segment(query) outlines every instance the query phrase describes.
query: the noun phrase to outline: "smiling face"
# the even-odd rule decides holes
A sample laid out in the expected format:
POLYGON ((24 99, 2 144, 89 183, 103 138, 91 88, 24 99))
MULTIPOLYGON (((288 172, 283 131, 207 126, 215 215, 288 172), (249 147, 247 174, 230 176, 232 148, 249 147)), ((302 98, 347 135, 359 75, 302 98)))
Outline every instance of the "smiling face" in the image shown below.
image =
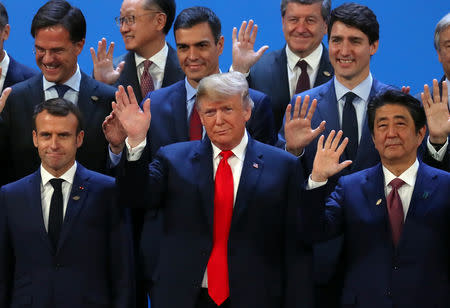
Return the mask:
POLYGON ((211 99, 207 97, 202 98, 199 103, 199 116, 208 136, 212 143, 222 150, 231 150, 239 144, 245 132, 245 126, 251 115, 251 107, 245 108, 243 106, 240 94, 223 99, 211 99))
POLYGON ((180 28, 175 31, 175 37, 177 48, 177 53, 180 65, 186 76, 189 82, 193 87, 197 87, 199 81, 205 77, 219 72, 219 56, 222 54, 224 42, 223 36, 221 36, 216 45, 214 37, 209 24, 205 22, 196 25, 190 28, 180 28))
POLYGON ((77 66, 77 58, 84 46, 84 40, 75 43, 71 41, 69 32, 62 25, 58 25, 40 29, 36 31, 35 40, 36 63, 48 81, 58 83, 65 83, 76 72, 77 66))
POLYGON ((33 142, 38 151, 42 164, 43 168, 56 177, 59 177, 72 167, 75 161, 76 151, 82 145, 84 134, 83 130, 77 134, 78 121, 75 115, 70 113, 66 116, 53 116, 45 110, 36 116, 36 128, 33 132, 33 142))
POLYGON ((450 81, 450 26, 444 30, 440 33, 439 48, 438 52, 437 50, 438 55, 438 59, 441 63, 443 67, 446 76, 450 81))
POLYGON ((321 11, 322 2, 318 2, 310 4, 303 4, 291 2, 287 4, 285 14, 282 18, 282 28, 286 42, 292 52, 302 58, 307 56, 313 52, 318 47, 327 31, 327 26, 322 16, 321 11))
POLYGON ((375 54, 378 48, 378 40, 370 44, 368 36, 355 27, 349 26, 337 20, 332 26, 329 39, 329 51, 330 61, 334 69, 336 78, 344 85, 348 88, 352 89, 364 80, 369 75, 370 69, 370 57, 375 54))
POLYGON ((381 162, 386 166, 394 166, 395 169, 405 170, 415 162, 417 155, 417 148, 422 142, 426 129, 425 125, 416 133, 414 121, 409 111, 405 106, 394 104, 387 104, 378 108, 375 113, 374 126, 372 138, 381 158, 381 162))

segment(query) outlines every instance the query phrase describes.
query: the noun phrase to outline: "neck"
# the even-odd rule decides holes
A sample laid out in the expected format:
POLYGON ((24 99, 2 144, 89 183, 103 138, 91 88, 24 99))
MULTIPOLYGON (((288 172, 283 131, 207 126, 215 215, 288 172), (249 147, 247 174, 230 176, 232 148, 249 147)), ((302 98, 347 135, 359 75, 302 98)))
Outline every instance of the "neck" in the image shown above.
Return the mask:
POLYGON ((399 162, 397 161, 393 161, 382 159, 382 165, 397 177, 401 175, 403 173, 414 164, 416 160, 416 156, 413 156, 406 161, 399 162))
POLYGON ((359 75, 352 78, 346 78, 342 76, 335 75, 337 80, 343 85, 350 90, 354 89, 357 86, 361 83, 369 76, 370 70, 368 67, 367 71, 362 74, 359 75))
POLYGON ((146 59, 148 59, 155 55, 157 53, 164 47, 165 43, 165 37, 166 36, 162 35, 150 43, 135 51, 138 55, 146 59))
POLYGON ((2 49, 0 53, 0 62, 4 60, 5 55, 5 51, 2 49))

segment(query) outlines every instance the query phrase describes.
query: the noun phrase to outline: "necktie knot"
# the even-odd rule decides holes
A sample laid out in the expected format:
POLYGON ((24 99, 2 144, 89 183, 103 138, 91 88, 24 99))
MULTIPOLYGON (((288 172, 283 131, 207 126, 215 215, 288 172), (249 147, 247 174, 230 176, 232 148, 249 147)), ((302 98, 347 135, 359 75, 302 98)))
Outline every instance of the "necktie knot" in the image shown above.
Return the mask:
POLYGON ((57 178, 54 178, 50 180, 50 184, 51 184, 55 191, 60 191, 62 188, 62 182, 65 180, 57 178))
POLYGON ((405 182, 399 178, 396 178, 392 180, 389 184, 392 188, 393 189, 398 189, 405 184, 405 182))
POLYGON ((303 71, 307 69, 307 62, 304 60, 299 60, 296 65, 296 66, 301 67, 299 68, 303 71))
POLYGON ((70 87, 64 84, 55 84, 54 87, 56 89, 59 98, 63 98, 65 94, 70 88, 70 87))
POLYGON ((144 63, 144 71, 148 71, 148 70, 152 63, 153 62, 149 60, 145 60, 144 63))
POLYGON ((351 92, 347 92, 345 95, 346 99, 345 97, 345 104, 351 104, 353 101, 357 96, 355 93, 351 92))
POLYGON ((233 152, 229 150, 227 151, 223 151, 218 155, 222 156, 223 159, 228 160, 228 158, 232 156, 233 154, 233 152))

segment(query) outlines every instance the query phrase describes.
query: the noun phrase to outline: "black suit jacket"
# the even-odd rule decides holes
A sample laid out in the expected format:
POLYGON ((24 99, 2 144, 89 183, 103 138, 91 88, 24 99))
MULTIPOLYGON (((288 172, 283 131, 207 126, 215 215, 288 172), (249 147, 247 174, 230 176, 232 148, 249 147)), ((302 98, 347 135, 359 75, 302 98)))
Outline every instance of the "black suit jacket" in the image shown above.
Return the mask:
MULTIPOLYGON (((259 61, 251 68, 250 75, 248 79, 249 87, 263 92, 271 97, 272 103, 272 109, 274 117, 276 131, 278 132, 282 125, 286 108, 291 99, 290 94, 287 67, 287 58, 285 48, 283 48, 263 55, 259 61)), ((334 73, 333 67, 331 66, 327 48, 323 45, 323 51, 319 66, 319 70, 314 85, 316 87, 330 80, 334 73)))
MULTIPOLYGON (((117 66, 121 61, 125 61, 125 65, 123 70, 118 80, 114 85, 116 87, 120 85, 126 86, 131 85, 138 101, 140 103, 143 99, 137 74, 135 58, 135 53, 131 51, 114 59, 114 66, 117 66)), ((176 52, 169 44, 168 47, 168 52, 162 85, 162 87, 168 86, 184 78, 185 75, 180 66, 178 60, 176 52)))
POLYGON ((0 91, 3 91, 5 88, 13 86, 15 84, 28 79, 38 74, 38 72, 16 61, 8 54, 10 60, 5 80, 3 87, 0 91))
MULTIPOLYGON (((1 185, 21 178, 39 168, 40 161, 37 151, 33 144, 32 137, 32 117, 35 106, 44 101, 43 76, 39 74, 12 87, 12 91, 0 116, 0 163, 3 169, 0 176, 1 185)), ((103 173, 107 171, 107 142, 102 131, 101 125, 105 118, 111 111, 111 103, 114 99, 115 88, 101 83, 82 73, 79 96, 77 105, 81 111, 84 121, 83 126, 85 133, 83 144, 77 151, 77 160, 89 169, 103 173)))

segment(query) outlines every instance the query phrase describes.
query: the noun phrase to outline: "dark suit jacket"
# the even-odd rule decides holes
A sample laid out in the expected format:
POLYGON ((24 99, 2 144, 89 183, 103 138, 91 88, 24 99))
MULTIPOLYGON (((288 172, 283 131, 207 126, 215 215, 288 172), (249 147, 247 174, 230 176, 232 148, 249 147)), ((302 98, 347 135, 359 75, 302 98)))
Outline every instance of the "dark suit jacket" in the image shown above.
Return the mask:
MULTIPOLYGON (((230 307, 311 307, 310 249, 297 240, 296 232, 292 233, 292 228, 296 228, 296 219, 292 220, 292 212, 296 211, 300 196, 300 186, 303 178, 297 160, 288 153, 249 138, 231 223, 228 246, 230 293, 230 307)), ((153 308, 172 308, 179 307, 194 308, 212 247, 213 229, 214 186, 211 142, 206 138, 200 141, 177 143, 161 148, 149 168, 147 155, 143 155, 139 161, 126 163, 125 168, 118 179, 119 188, 128 205, 149 208, 163 208, 163 224, 159 257, 153 277, 153 287, 150 294, 153 308)))
MULTIPOLYGON (((272 101, 272 109, 274 117, 276 131, 278 132, 281 128, 286 108, 290 100, 290 95, 287 68, 287 58, 284 46, 282 49, 264 54, 261 58, 250 70, 250 75, 248 79, 249 87, 260 91, 269 95, 272 101)), ((334 70, 330 63, 327 47, 323 46, 323 51, 319 66, 318 73, 314 85, 316 87, 330 80, 334 74, 334 70)))
POLYGON ((393 247, 384 188, 384 178, 381 164, 354 174, 341 178, 336 189, 324 205, 325 188, 320 188, 307 192, 301 208, 302 231, 301 235, 315 241, 327 239, 342 233, 345 238, 344 247, 346 268, 342 302, 342 307, 384 308, 390 307, 407 308, 450 307, 450 230, 449 226, 450 214, 450 204, 448 196, 448 187, 450 187, 450 174, 420 163, 413 194, 399 243, 397 248, 393 247))
POLYGON ((133 263, 130 242, 130 233, 124 220, 123 214, 116 201, 114 179, 88 170, 78 164, 57 250, 53 249, 44 225, 41 202, 41 179, 40 170, 18 181, 2 187, 0 193, 0 307, 66 308, 93 307, 115 307, 132 308, 134 295, 133 282, 133 263))
POLYGON ((5 88, 13 86, 15 84, 30 78, 38 74, 38 72, 16 61, 9 55, 10 60, 7 72, 5 77, 5 81, 3 87, 0 91, 3 91, 5 88))
MULTIPOLYGON (((116 87, 120 85, 126 86, 131 85, 137 98, 138 102, 141 102, 143 98, 141 92, 140 86, 137 74, 135 58, 135 53, 131 51, 114 59, 114 66, 117 66, 121 61, 125 61, 125 65, 123 70, 118 80, 114 85, 116 87)), ((166 87, 178 81, 183 79, 185 75, 181 69, 178 60, 176 51, 168 44, 168 54, 164 71, 164 75, 162 85, 162 87, 166 87)))
MULTIPOLYGON (((42 73, 14 86, 3 111, 0 116, 0 159, 3 170, 0 176, 1 180, 0 185, 19 179, 39 168, 40 160, 32 140, 32 116, 35 106, 44 101, 43 80, 42 73)), ((88 168, 92 170, 104 173, 106 171, 108 154, 107 145, 101 126, 105 118, 111 111, 111 103, 114 99, 115 88, 103 84, 82 73, 78 102, 84 121, 84 127, 85 135, 83 145, 77 152, 77 160, 88 168)))

